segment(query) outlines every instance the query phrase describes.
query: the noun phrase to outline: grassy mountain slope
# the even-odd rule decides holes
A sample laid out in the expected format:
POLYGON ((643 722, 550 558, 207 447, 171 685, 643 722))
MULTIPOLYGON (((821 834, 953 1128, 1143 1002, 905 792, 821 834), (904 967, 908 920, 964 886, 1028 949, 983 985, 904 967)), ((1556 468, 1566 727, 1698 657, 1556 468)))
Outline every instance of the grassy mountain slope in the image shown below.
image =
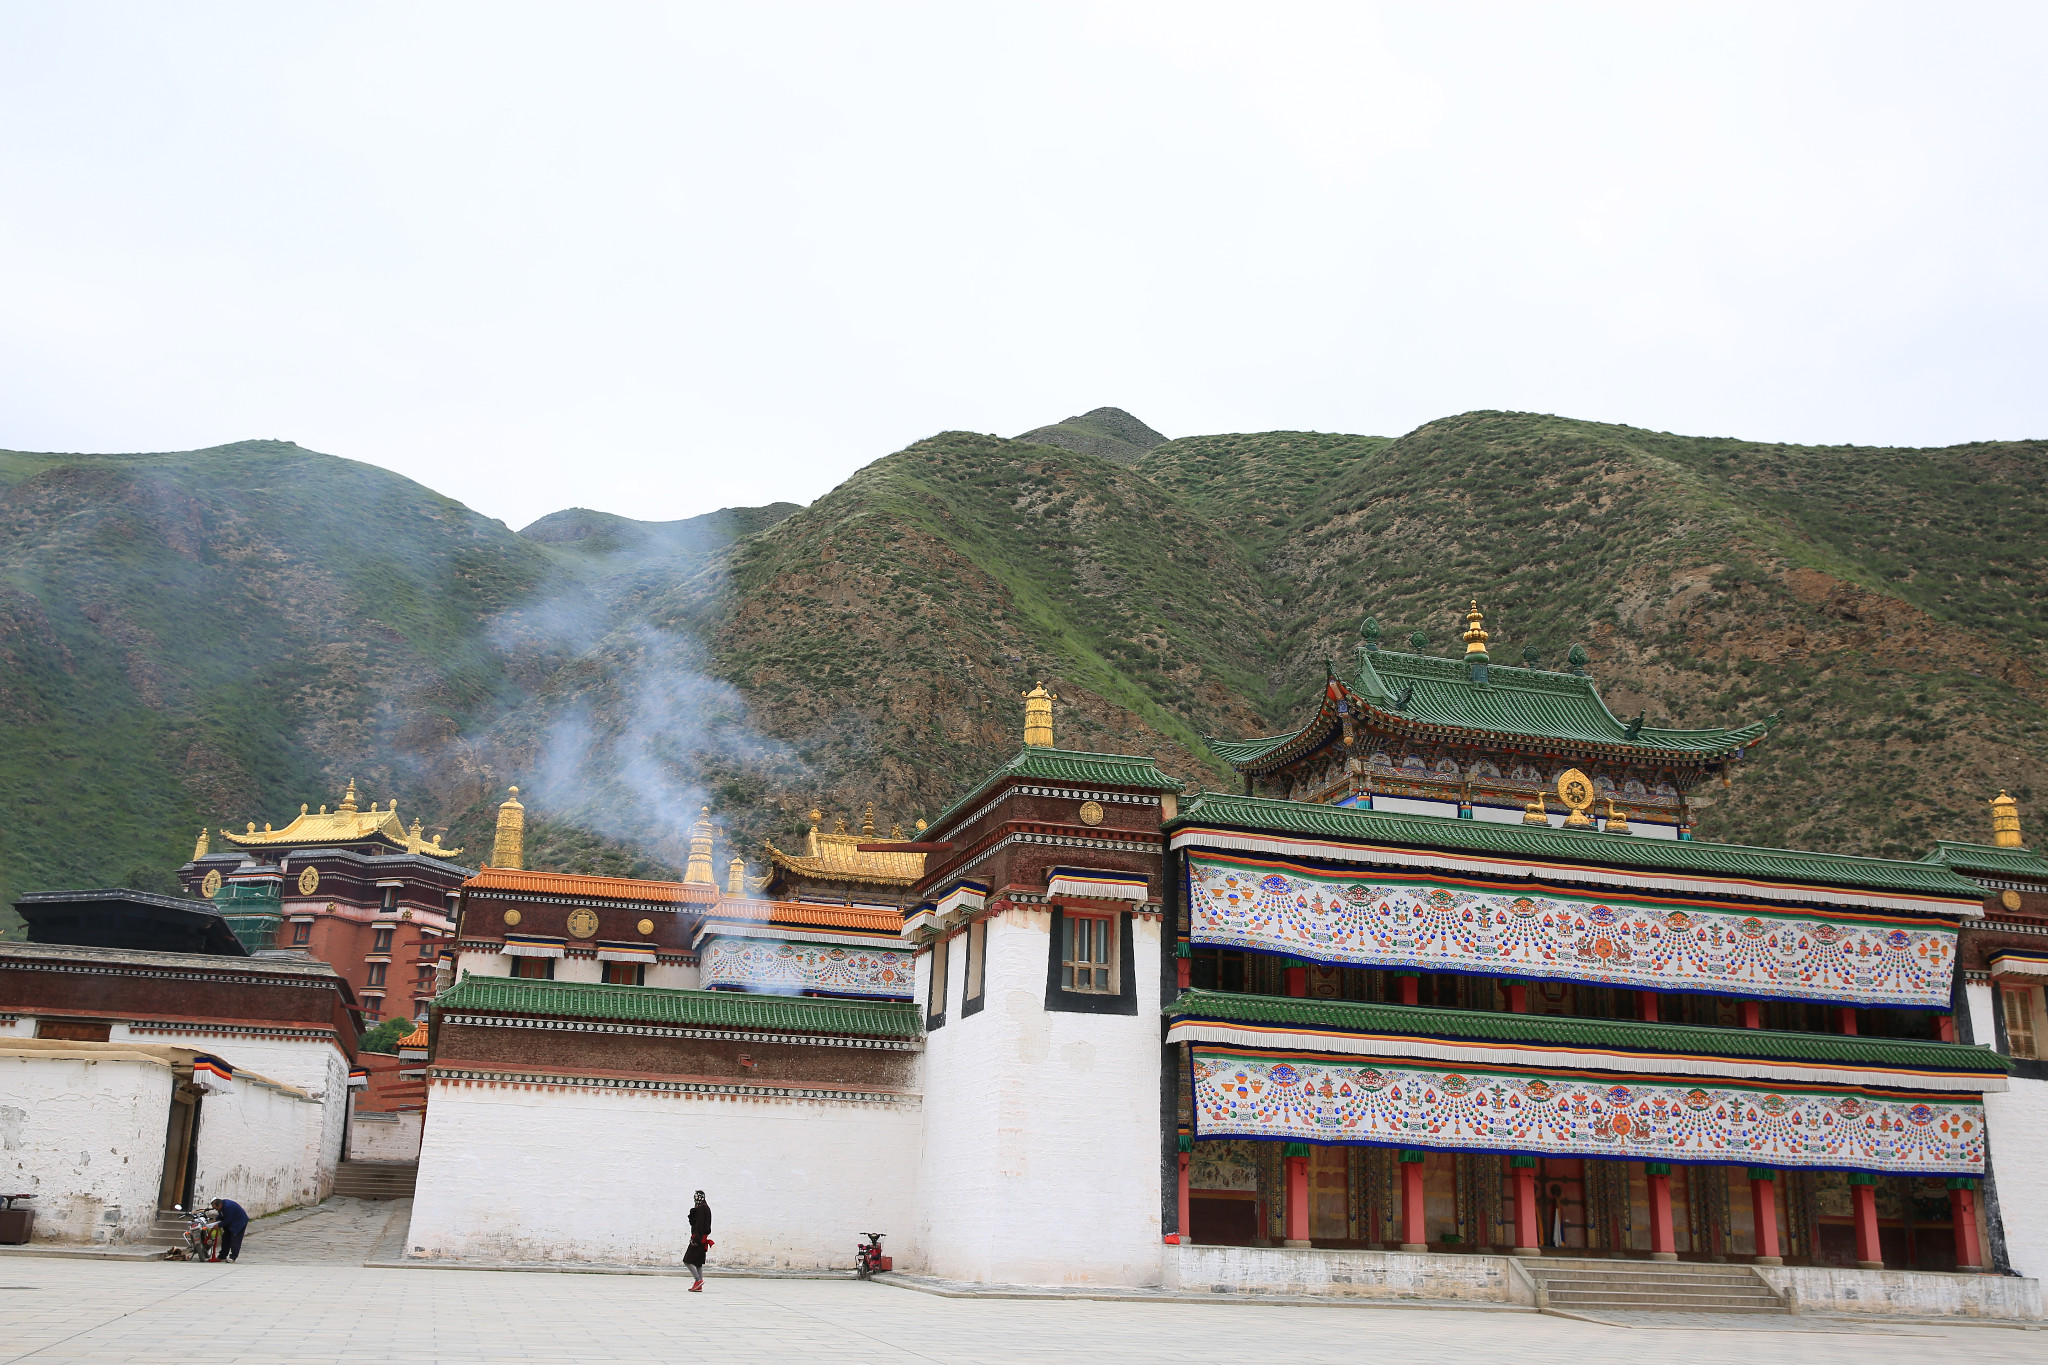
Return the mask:
POLYGON ((1367 613, 1396 641, 1419 629, 1450 654, 1469 598, 1486 607, 1495 657, 1556 663, 1580 641, 1616 711, 1679 725, 1784 717, 1728 791, 1707 794, 1700 836, 1917 856, 1933 837, 1985 837, 1984 799, 2002 785, 2027 804, 2048 788, 2041 533, 2048 445, 2020 441, 1935 451, 1763 446, 1523 414, 1466 413, 1391 439, 1283 431, 1154 441, 1124 463, 1058 444, 947 432, 872 463, 809 508, 740 509, 658 526, 573 508, 514 533, 392 473, 266 441, 180 454, 110 457, 0 453, 0 796, 17 815, 0 825, 0 887, 158 881, 187 854, 196 827, 275 819, 355 778, 480 850, 503 783, 526 789, 534 865, 659 875, 674 868, 696 803, 710 803, 750 859, 760 837, 795 833, 810 803, 852 813, 872 799, 886 821, 931 814, 1019 743, 1019 694, 1041 679, 1062 694, 1061 744, 1149 752, 1194 782, 1225 782, 1200 737, 1268 732, 1298 720, 1329 663, 1346 668, 1367 613))
POLYGON ((1133 466, 1151 449, 1165 442, 1167 438, 1127 412, 1113 407, 1104 407, 1020 435, 1016 440, 1023 443, 1050 444, 1079 453, 1093 455, 1123 466, 1133 466))

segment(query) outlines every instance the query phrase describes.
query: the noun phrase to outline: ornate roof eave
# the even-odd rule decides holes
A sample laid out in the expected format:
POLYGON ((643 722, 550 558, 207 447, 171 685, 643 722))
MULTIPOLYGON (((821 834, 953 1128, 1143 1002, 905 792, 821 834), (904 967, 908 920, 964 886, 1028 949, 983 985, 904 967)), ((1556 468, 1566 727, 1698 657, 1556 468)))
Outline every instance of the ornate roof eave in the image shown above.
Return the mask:
POLYGON ((764 847, 772 864, 787 871, 822 881, 848 882, 907 889, 920 879, 916 876, 905 876, 825 865, 821 860, 786 853, 772 844, 764 841, 764 847))

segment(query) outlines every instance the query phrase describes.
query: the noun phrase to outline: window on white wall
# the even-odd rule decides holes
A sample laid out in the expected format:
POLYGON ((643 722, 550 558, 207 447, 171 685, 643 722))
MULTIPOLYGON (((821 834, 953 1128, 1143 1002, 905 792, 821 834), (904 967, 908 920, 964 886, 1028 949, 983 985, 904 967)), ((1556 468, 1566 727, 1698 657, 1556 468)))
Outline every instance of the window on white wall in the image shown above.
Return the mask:
POLYGON ((2002 986, 2001 991, 2004 1021, 2009 1056, 2020 1059, 2038 1059, 2036 1006, 2037 988, 2030 986, 2002 986))
POLYGON ((1116 993, 1115 972, 1115 924, 1112 918, 1104 916, 1077 915, 1070 912, 1064 917, 1065 939, 1062 958, 1063 988, 1072 992, 1111 994, 1116 993))
POLYGON ((944 1024, 948 983, 947 967, 950 950, 950 940, 941 940, 934 943, 931 950, 931 965, 928 1004, 928 1027, 937 1027, 944 1024))
POLYGON ((966 952, 965 980, 963 995, 963 1014, 978 1009, 984 993, 985 958, 987 929, 986 921, 977 920, 969 926, 965 936, 966 952))

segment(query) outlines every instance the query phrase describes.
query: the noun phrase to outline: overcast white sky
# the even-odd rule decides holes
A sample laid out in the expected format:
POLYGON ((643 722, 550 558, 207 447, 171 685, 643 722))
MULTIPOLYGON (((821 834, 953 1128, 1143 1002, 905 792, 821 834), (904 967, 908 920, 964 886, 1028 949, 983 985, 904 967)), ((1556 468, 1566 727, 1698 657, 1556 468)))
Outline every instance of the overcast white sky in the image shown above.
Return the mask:
POLYGON ((1125 407, 1167 434, 1295 428, 1394 434, 1458 410, 1507 407, 1760 440, 1934 444, 2048 434, 2044 5, 967 5, 82 5, 0 4, 0 447, 164 451, 267 436, 390 467, 514 525, 571 504, 653 519, 823 493, 865 462, 943 428, 1017 432, 1106 403, 1125 407))

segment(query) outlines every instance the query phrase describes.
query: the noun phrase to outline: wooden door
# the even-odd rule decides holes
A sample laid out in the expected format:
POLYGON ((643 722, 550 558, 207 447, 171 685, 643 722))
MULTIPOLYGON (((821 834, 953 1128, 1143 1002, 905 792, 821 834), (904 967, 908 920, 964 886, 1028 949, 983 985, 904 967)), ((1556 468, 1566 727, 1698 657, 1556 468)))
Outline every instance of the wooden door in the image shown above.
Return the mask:
POLYGON ((1310 1194, 1310 1239, 1340 1241, 1352 1237, 1349 1220, 1349 1149, 1342 1146, 1312 1146, 1309 1164, 1310 1194))

